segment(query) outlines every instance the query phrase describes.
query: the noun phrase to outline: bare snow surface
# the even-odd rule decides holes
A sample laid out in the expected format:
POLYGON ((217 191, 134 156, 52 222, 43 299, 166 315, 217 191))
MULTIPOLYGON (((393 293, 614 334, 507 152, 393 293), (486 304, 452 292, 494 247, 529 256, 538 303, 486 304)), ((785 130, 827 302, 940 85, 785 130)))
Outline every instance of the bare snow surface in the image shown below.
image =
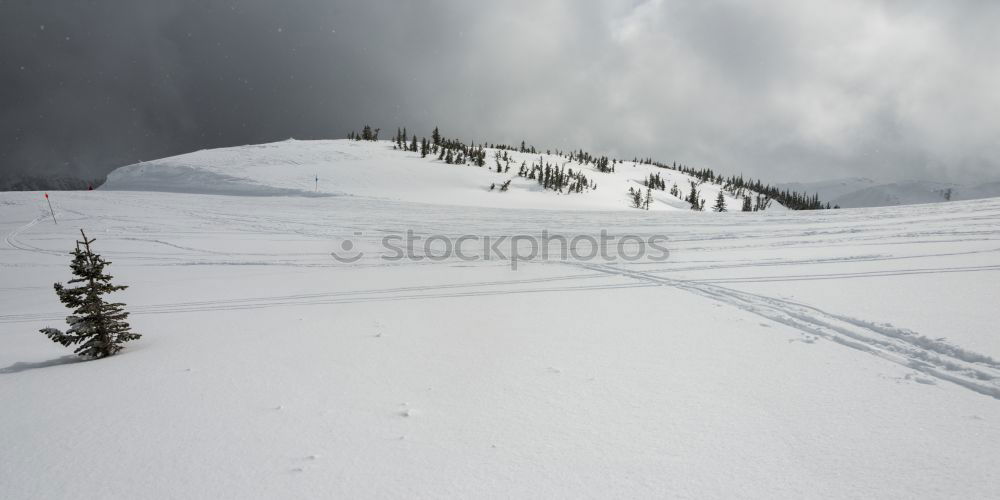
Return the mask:
POLYGON ((560 196, 517 181, 508 194, 486 191, 501 174, 426 161, 380 143, 291 142, 203 152, 118 169, 100 191, 51 193, 59 225, 53 224, 41 192, 0 193, 0 488, 0 498, 699 497, 1000 497, 1000 199, 900 207, 813 212, 693 213, 663 196, 649 212, 625 208, 627 185, 647 174, 642 165, 595 177, 597 192, 560 196), (672 254, 668 261, 534 260, 511 270, 508 262, 442 258, 388 262, 380 242, 385 235, 536 235, 544 229, 558 234, 665 234, 672 254), (131 286, 117 297, 128 304, 133 327, 144 336, 113 358, 83 363, 36 331, 66 316, 50 285, 69 278, 68 253, 83 227, 119 282, 131 286), (329 256, 349 239, 361 258, 347 265, 329 256))

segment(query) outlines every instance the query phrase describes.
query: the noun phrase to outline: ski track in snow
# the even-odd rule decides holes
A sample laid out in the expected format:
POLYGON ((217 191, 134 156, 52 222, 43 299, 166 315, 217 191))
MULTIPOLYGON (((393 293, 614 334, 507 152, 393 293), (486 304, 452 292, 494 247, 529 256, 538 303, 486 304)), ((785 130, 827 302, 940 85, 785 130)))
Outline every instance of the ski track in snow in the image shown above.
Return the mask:
POLYGON ((34 226, 51 215, 46 213, 42 213, 28 223, 18 227, 6 234, 5 241, 10 248, 33 253, 39 253, 53 255, 61 255, 65 252, 58 252, 50 250, 46 250, 26 243, 18 239, 18 235, 34 226))
POLYGON ((826 312, 816 307, 766 296, 738 291, 702 281, 683 281, 608 265, 575 264, 586 269, 673 287, 715 300, 791 327, 804 333, 814 335, 879 357, 1000 400, 1000 362, 990 357, 923 336, 911 331, 860 319, 826 312))
MULTIPOLYGON (((149 305, 133 305, 129 307, 131 315, 244 310, 283 306, 308 306, 427 299, 490 296, 509 294, 538 293, 649 287, 657 285, 629 283, 506 288, 513 285, 544 284, 560 281, 572 281, 607 277, 604 273, 586 275, 573 275, 534 279, 449 284, 319 293, 256 297, 233 299, 168 303, 149 305)), ((0 323, 16 323, 59 319, 63 314, 53 312, 0 315, 0 323)))

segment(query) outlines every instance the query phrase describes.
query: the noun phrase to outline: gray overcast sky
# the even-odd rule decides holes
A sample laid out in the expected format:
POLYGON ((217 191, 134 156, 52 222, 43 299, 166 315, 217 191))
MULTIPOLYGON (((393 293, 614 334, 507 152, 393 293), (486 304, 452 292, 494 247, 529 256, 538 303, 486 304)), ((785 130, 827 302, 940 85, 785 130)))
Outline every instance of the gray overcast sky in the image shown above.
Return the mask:
POLYGON ((0 173, 100 175, 120 165, 204 148, 278 140, 340 137, 368 122, 387 131, 401 125, 425 135, 437 124, 445 134, 468 140, 515 143, 522 139, 544 148, 579 148, 626 157, 643 156, 760 177, 769 182, 867 176, 882 180, 913 179, 973 181, 1000 179, 1000 1, 860 0, 551 1, 475 2, 460 0, 364 1, 0 0, 0 173))

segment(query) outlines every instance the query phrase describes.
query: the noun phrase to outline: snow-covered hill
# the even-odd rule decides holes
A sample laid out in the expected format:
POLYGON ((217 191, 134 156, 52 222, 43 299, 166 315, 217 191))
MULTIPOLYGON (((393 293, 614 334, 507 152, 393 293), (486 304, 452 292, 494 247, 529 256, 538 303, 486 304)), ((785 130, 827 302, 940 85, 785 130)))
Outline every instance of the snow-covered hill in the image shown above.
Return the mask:
POLYGON ((622 168, 589 194, 556 195, 521 184, 506 194, 486 190, 497 176, 477 167, 443 165, 375 144, 341 142, 279 143, 204 152, 119 169, 99 191, 51 193, 56 225, 41 192, 0 193, 0 498, 345 498, 420 497, 609 498, 1000 497, 1000 338, 996 328, 1000 295, 1000 199, 869 209, 710 214, 677 209, 663 199, 650 212, 626 208, 625 185, 644 176, 643 166, 622 168), (66 313, 51 287, 70 278, 68 254, 83 228, 108 260, 135 329, 144 336, 112 358, 82 363, 37 330, 62 326, 66 313), (499 246, 545 233, 565 236, 573 251, 512 261, 475 250, 485 238, 499 246), (604 235, 667 239, 668 260, 595 251, 604 235), (396 259, 386 240, 419 236, 410 258, 396 259), (447 250, 468 237, 462 253, 447 250))
MULTIPOLYGON (((511 158, 509 172, 495 172, 495 149, 487 149, 486 166, 454 165, 415 153, 393 149, 391 141, 357 141, 343 140, 303 141, 289 140, 275 143, 208 150, 122 167, 110 173, 101 190, 114 190, 243 195, 317 195, 354 196, 390 200, 480 207, 613 210, 629 208, 628 188, 645 190, 642 183, 650 173, 659 174, 667 184, 667 191, 654 190, 651 210, 689 210, 690 204, 667 192, 676 183, 683 196, 688 193, 693 178, 681 172, 629 161, 618 164, 614 173, 599 172, 592 164, 581 165, 556 155, 505 151, 511 158), (538 164, 544 162, 582 171, 597 184, 597 189, 583 193, 561 194, 542 189, 537 182, 516 175, 520 165, 538 164), (490 190, 491 185, 499 186, 507 180, 512 180, 509 191, 490 190)), ((710 208, 722 186, 711 183, 698 183, 702 198, 710 208)), ((742 201, 726 191, 725 196, 730 210, 739 210, 742 201)), ((785 210, 777 201, 771 203, 769 210, 785 210)))

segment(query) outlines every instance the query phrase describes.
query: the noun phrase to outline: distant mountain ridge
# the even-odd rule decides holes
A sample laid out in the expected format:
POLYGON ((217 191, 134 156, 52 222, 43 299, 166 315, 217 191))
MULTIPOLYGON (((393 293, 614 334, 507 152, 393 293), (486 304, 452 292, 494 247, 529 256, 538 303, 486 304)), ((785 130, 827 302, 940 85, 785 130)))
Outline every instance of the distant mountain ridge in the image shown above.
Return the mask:
POLYGON ((47 176, 22 176, 24 175, 5 178, 0 178, 0 191, 32 191, 55 190, 86 190, 91 188, 95 189, 104 183, 104 179, 84 179, 75 177, 59 175, 47 176))
POLYGON ((803 183, 790 183, 778 184, 780 188, 819 194, 820 198, 827 201, 832 205, 847 208, 873 207, 918 204, 1000 197, 1000 181, 995 181, 972 185, 962 185, 950 183, 927 181, 903 181, 891 183, 880 183, 868 178, 858 177, 803 183))

